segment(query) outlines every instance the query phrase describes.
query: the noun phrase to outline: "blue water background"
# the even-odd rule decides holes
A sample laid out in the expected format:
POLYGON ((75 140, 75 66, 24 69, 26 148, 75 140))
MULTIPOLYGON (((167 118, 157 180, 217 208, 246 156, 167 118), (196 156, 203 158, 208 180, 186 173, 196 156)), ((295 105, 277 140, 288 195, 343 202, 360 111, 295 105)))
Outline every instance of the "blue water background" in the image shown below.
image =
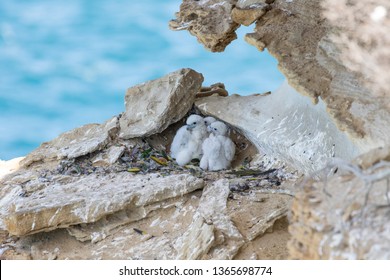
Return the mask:
POLYGON ((149 0, 143 1, 109 0, 0 0, 0 159, 8 159, 25 155, 45 141, 51 140, 63 132, 88 123, 100 123, 124 110, 124 95, 127 88, 142 82, 160 77, 181 68, 190 67, 203 74, 205 78, 204 85, 222 81, 230 93, 236 93, 244 95, 263 92, 276 89, 284 78, 277 70, 277 63, 267 52, 261 53, 243 41, 244 33, 251 32, 254 26, 247 28, 241 27, 238 33, 239 39, 234 41, 223 53, 210 53, 186 31, 175 32, 168 29, 168 22, 179 9, 181 0, 149 0))

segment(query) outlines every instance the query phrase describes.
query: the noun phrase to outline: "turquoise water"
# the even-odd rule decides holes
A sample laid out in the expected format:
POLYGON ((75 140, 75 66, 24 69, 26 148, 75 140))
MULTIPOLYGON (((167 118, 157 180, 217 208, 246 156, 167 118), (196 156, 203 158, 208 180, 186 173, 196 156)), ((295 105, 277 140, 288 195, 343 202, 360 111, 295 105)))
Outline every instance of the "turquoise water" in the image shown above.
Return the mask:
POLYGON ((260 53, 253 47, 244 42, 243 36, 254 28, 240 28, 238 33, 239 39, 233 42, 224 53, 211 53, 206 50, 186 31, 176 32, 169 30, 168 23, 180 6, 181 0, 151 0, 137 1, 115 0, 0 0, 0 159, 9 159, 26 154, 44 142, 53 139, 60 133, 88 123, 100 123, 124 110, 124 93, 127 88, 141 82, 157 78, 180 68, 191 67, 205 76, 205 85, 217 82, 223 82, 230 93, 248 94, 276 89, 283 79, 276 67, 276 61, 266 53, 260 53))

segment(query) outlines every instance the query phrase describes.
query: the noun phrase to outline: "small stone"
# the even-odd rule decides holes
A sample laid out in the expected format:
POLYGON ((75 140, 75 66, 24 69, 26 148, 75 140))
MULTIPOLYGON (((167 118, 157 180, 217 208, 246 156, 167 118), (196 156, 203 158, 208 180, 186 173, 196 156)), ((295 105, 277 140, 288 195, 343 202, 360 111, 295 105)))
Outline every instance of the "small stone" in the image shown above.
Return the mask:
POLYGON ((93 166, 97 167, 100 166, 109 166, 113 164, 121 157, 125 150, 125 146, 112 146, 106 151, 96 156, 92 161, 93 166))

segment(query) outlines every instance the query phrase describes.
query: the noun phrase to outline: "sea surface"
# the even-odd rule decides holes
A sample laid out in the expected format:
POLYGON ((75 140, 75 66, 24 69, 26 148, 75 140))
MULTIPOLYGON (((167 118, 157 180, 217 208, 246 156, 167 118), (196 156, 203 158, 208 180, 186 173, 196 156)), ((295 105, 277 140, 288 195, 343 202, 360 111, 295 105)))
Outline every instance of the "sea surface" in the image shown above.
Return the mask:
POLYGON ((43 142, 51 140, 61 133, 88 123, 100 123, 124 111, 124 95, 127 88, 142 82, 160 77, 177 69, 189 67, 203 74, 205 78, 205 85, 222 81, 229 92, 245 95, 273 90, 285 79, 277 70, 277 62, 266 52, 261 53, 242 39, 245 33, 251 32, 254 26, 239 29, 238 38, 222 53, 210 53, 186 31, 171 31, 168 27, 168 22, 180 8, 181 0, 146 0, 140 1, 112 0, 0 0, 0 159, 5 160, 25 155, 37 147, 43 142))

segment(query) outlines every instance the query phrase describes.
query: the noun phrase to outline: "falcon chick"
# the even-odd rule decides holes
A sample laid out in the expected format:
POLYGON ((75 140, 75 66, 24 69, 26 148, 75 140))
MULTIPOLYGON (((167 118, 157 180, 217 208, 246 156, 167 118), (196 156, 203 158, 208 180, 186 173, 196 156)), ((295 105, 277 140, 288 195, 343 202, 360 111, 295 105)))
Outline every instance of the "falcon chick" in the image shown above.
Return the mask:
POLYGON ((204 122, 208 131, 210 132, 209 129, 209 125, 217 120, 213 117, 209 116, 210 117, 205 117, 204 120, 204 122))
POLYGON ((200 162, 200 167, 205 170, 216 171, 229 168, 235 154, 235 146, 233 142, 230 138, 226 136, 228 130, 226 125, 221 122, 217 121, 210 124, 208 128, 211 133, 209 137, 205 139, 202 146, 203 156, 200 162))
POLYGON ((188 163, 195 158, 200 158, 202 153, 202 144, 204 140, 207 136, 207 129, 205 125, 203 117, 196 115, 190 115, 186 121, 186 125, 180 128, 177 132, 173 140, 171 147, 171 156, 176 159, 177 163, 182 166, 188 163))

